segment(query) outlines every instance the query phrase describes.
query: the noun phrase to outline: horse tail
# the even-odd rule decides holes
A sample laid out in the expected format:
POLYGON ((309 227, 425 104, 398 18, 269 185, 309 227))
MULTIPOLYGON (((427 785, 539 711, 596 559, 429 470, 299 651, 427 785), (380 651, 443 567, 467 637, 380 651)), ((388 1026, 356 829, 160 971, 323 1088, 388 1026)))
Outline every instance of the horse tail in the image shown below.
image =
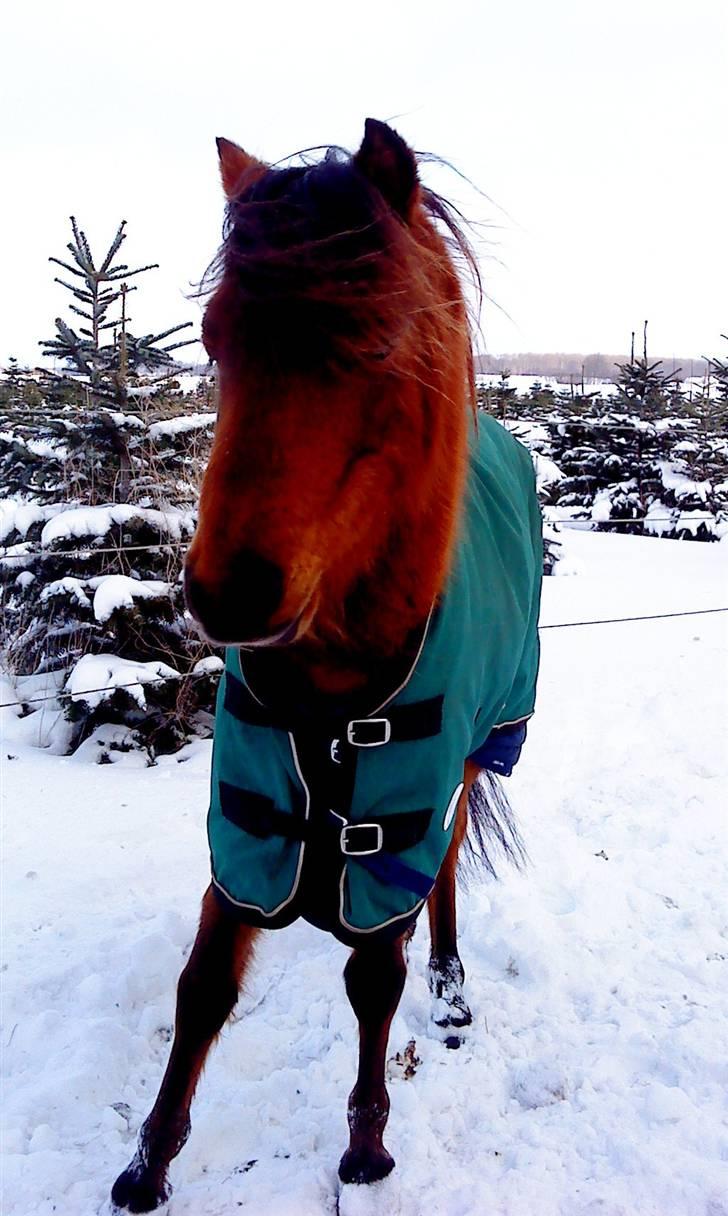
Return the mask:
POLYGON ((484 868, 493 878, 497 878, 496 861, 503 857, 521 871, 527 863, 528 856, 507 796, 498 778, 490 771, 482 768, 470 787, 468 797, 468 828, 460 858, 462 863, 461 874, 465 879, 484 868))

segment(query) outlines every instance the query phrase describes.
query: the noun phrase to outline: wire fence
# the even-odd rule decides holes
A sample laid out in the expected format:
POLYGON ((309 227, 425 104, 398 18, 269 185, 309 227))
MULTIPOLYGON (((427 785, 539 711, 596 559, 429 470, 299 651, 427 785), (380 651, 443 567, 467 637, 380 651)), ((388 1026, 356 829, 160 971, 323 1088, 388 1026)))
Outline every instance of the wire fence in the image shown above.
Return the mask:
MULTIPOLYGON (((25 550, 16 553, 8 552, 8 546, 0 546, 0 561, 11 561, 17 559, 35 560, 45 558, 67 557, 74 558, 87 558, 93 556, 111 554, 121 556, 129 552, 156 551, 163 549, 182 549, 190 547, 191 539, 181 541, 164 540, 154 543, 142 545, 127 545, 121 544, 117 546, 97 547, 91 544, 74 549, 52 549, 48 547, 34 550, 25 550)), ((19 542, 9 548, 18 548, 25 542, 19 542)))
MULTIPOLYGON (((191 540, 181 541, 160 541, 156 543, 143 545, 123 545, 104 547, 96 547, 91 544, 75 549, 67 550, 44 548, 13 553, 7 551, 8 547, 0 547, 0 560, 7 560, 22 559, 35 560, 41 558, 69 557, 74 558, 87 558, 93 556, 111 554, 121 556, 129 552, 156 551, 163 549, 178 549, 190 547, 191 540)), ((25 542, 19 542, 17 546, 11 546, 11 548, 19 547, 25 542)))
MULTIPOLYGON (((22 707, 52 701, 83 701, 85 697, 94 694, 165 683, 172 678, 182 680, 210 679, 216 673, 207 671, 199 672, 193 671, 166 676, 152 677, 147 680, 137 680, 75 691, 60 689, 51 694, 25 698, 0 703, 0 709, 22 707)), ((547 630, 618 624, 718 614, 728 612, 728 606, 705 609, 687 610, 669 613, 649 614, 628 617, 596 619, 539 625, 539 632, 547 630)))
MULTIPOLYGON (((165 540, 143 545, 125 545, 97 547, 90 543, 75 549, 54 549, 47 547, 10 552, 9 549, 20 549, 25 542, 18 542, 12 546, 0 546, 0 562, 60 558, 73 558, 85 560, 98 555, 114 555, 120 557, 133 552, 157 552, 164 549, 180 550, 188 548, 191 542, 189 538, 185 540, 165 540)), ((585 525, 610 527, 638 525, 642 523, 654 524, 672 524, 682 530, 688 530, 692 524, 722 522, 716 514, 697 514, 676 508, 676 514, 669 516, 642 516, 623 518, 598 519, 591 517, 578 517, 552 518, 544 515, 544 522, 549 525, 567 527, 585 525)))
MULTIPOLYGON (((723 522, 717 515, 712 514, 700 515, 689 512, 684 512, 677 508, 678 515, 672 516, 643 516, 639 517, 598 519, 590 517, 582 517, 550 518, 544 515, 544 523, 551 526, 555 525, 568 527, 581 525, 602 526, 606 527, 661 523, 671 524, 679 530, 689 530, 693 523, 718 523, 723 522)), ((728 514, 724 522, 728 524, 728 514)))

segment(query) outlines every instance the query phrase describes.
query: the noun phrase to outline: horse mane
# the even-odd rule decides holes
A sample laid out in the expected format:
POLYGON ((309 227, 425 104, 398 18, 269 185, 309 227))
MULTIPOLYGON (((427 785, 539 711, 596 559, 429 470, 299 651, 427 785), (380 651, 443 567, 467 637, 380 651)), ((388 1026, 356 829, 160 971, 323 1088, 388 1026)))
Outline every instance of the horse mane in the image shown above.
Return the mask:
MULTIPOLYGON (((305 163, 250 172, 227 207, 221 248, 202 280, 201 294, 218 293, 221 304, 208 306, 202 333, 213 359, 223 343, 247 362, 253 360, 269 374, 320 373, 378 367, 399 374, 424 373, 438 352, 453 348, 453 336, 467 327, 467 375, 470 400, 474 404, 473 351, 474 316, 464 308, 460 277, 469 276, 479 305, 482 292, 478 268, 461 213, 444 197, 420 185, 419 202, 430 223, 407 223, 392 210, 343 149, 333 147, 314 163, 306 162, 313 148, 295 155, 305 163)), ((418 164, 433 157, 417 154, 418 164)))

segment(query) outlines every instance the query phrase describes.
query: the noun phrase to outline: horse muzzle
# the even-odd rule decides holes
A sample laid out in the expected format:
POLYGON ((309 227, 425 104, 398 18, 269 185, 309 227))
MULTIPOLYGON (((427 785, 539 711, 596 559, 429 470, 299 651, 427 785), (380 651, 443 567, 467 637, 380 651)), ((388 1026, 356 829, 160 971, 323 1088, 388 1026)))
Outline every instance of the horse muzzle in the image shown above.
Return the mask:
POLYGON ((222 578, 209 579, 200 572, 200 564, 188 556, 184 578, 187 607, 206 639, 216 645, 253 646, 289 644, 298 634, 298 618, 272 627, 272 623, 282 604, 284 592, 284 572, 273 562, 252 550, 244 550, 235 556, 222 578))

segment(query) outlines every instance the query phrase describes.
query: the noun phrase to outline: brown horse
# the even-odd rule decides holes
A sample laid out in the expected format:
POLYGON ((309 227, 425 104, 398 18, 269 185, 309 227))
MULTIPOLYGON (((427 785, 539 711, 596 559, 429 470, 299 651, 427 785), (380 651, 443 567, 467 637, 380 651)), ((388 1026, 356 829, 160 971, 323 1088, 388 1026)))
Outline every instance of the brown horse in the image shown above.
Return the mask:
MULTIPOLYGON (((334 149, 314 165, 271 169, 225 139, 217 141, 229 217, 203 325, 204 342, 218 372, 218 422, 200 499, 199 524, 185 564, 188 607, 209 640, 241 648, 278 689, 285 688, 314 705, 394 686, 415 659, 424 626, 449 576, 463 499, 474 398, 470 330, 456 259, 469 253, 452 208, 420 184, 416 157, 399 136, 383 123, 368 120, 362 146, 352 158, 334 149)), ((211 1045, 233 1010, 261 928, 236 914, 212 886, 204 895, 199 932, 179 982, 174 1044, 158 1098, 141 1131, 137 1155, 112 1188, 118 1209, 151 1212, 168 1197, 167 1170, 188 1136, 190 1103, 211 1045)), ((382 1140, 389 1107, 384 1075, 389 1028, 406 980, 405 947, 415 916, 391 933, 357 941, 345 969, 346 991, 360 1026, 359 1070, 348 1108, 350 1142, 338 1171, 343 1182, 369 1182, 385 1177, 395 1165, 382 1140)), ((471 1016, 463 994, 464 971, 457 951, 455 885, 458 855, 476 800, 478 765, 463 756, 464 777, 451 842, 427 903, 431 934, 430 983, 446 1043, 456 1047, 471 1016)), ((303 881, 301 914, 325 928, 327 912, 316 904, 319 874, 313 869, 303 881)))

